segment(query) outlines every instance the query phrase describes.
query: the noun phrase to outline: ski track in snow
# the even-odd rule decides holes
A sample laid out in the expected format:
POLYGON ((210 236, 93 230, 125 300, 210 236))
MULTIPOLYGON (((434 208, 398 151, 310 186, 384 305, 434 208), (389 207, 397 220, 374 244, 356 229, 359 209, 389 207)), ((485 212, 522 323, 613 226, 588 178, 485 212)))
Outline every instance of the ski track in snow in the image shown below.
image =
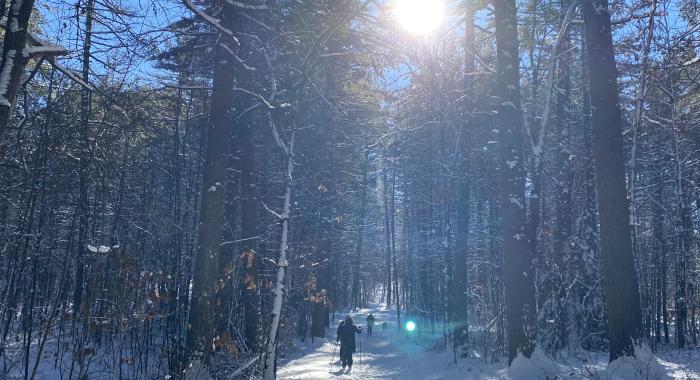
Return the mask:
MULTIPOLYGON (((278 380, 322 379, 347 380, 398 379, 403 380, 507 380, 556 378, 561 379, 600 379, 629 380, 649 378, 649 373, 640 376, 631 371, 607 371, 607 355, 603 353, 587 359, 589 364, 577 360, 567 363, 556 363, 543 353, 533 356, 533 360, 518 364, 509 369, 502 363, 489 364, 482 361, 460 360, 456 366, 451 362, 451 353, 442 352, 442 340, 441 331, 436 331, 436 335, 432 335, 430 330, 423 334, 420 345, 416 340, 416 336, 407 334, 404 329, 399 335, 397 331, 395 311, 375 307, 351 313, 355 322, 363 326, 362 335, 356 336, 358 350, 355 354, 352 373, 342 373, 337 351, 331 367, 330 362, 335 346, 335 330, 345 314, 337 314, 332 322, 326 338, 316 338, 313 344, 309 341, 299 343, 279 361, 278 380), (366 336, 366 317, 371 311, 377 319, 373 336, 366 336), (382 322, 387 322, 387 329, 382 329, 382 322), (360 356, 360 336, 362 340, 362 352, 360 356), (436 347, 432 351, 425 347, 436 347)), ((695 350, 680 354, 660 354, 664 359, 655 357, 660 371, 665 373, 651 376, 661 379, 700 379, 699 368, 692 368, 695 362, 700 362, 700 351, 695 350)), ((402 315, 402 324, 407 321, 402 315)))

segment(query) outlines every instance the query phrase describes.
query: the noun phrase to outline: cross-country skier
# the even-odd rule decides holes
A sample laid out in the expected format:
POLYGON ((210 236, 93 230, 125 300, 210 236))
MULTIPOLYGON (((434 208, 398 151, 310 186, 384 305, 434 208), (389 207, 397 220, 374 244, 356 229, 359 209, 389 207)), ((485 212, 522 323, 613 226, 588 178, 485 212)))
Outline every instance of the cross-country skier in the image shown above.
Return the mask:
POLYGON ((374 324, 375 324, 375 318, 371 312, 367 318, 366 317, 367 329, 367 334, 368 336, 372 336, 374 324))
POLYGON ((337 336, 336 341, 340 343, 340 358, 343 371, 347 365, 348 370, 351 370, 353 362, 353 358, 352 356, 356 349, 355 338, 355 334, 361 334, 361 326, 357 326, 355 325, 351 316, 347 315, 344 321, 339 324, 337 331, 337 336))

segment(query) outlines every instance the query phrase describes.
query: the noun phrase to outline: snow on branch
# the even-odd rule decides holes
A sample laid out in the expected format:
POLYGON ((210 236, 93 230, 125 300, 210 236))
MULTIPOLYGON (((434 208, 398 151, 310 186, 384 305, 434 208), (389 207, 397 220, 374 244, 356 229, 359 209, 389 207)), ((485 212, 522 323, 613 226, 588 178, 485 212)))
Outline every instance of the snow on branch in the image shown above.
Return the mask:
POLYGON ((231 378, 236 378, 237 376, 241 376, 246 370, 254 364, 256 363, 259 358, 260 357, 254 357, 254 358, 250 360, 246 363, 237 369, 231 376, 231 378))
POLYGON ((28 31, 27 36, 28 42, 34 46, 30 47, 26 47, 23 51, 23 55, 26 51, 27 55, 24 56, 28 56, 31 54, 49 56, 53 56, 67 54, 68 52, 66 48, 61 46, 56 46, 52 45, 29 32, 28 31))
POLYGON ((661 17, 666 15, 666 13, 664 12, 648 12, 640 15, 636 15, 632 14, 626 17, 620 19, 612 20, 611 21, 611 25, 617 25, 626 23, 631 21, 649 18, 652 17, 661 17))
POLYGON ((683 66, 689 66, 697 63, 700 62, 700 55, 699 55, 683 63, 683 66))
POLYGON ((288 155, 290 154, 290 150, 288 146, 283 142, 280 136, 278 129, 271 116, 269 116, 270 118, 270 122, 269 120, 272 130, 273 136, 277 145, 288 155))
MULTIPOLYGON (((61 55, 66 54, 67 50, 63 47, 59 46, 52 46, 40 40, 28 32, 26 35, 29 42, 33 46, 25 47, 20 53, 23 58, 38 57, 48 57, 50 58, 61 55)), ((6 54, 5 58, 7 62, 0 74, 0 104, 6 106, 10 106, 10 102, 7 98, 8 87, 10 82, 11 74, 14 65, 14 61, 17 57, 17 50, 9 50, 6 54)))
POLYGON ((262 204, 265 209, 274 216, 278 219, 283 219, 283 215, 274 211, 275 210, 270 209, 264 201, 261 201, 262 204))
POLYGON ((249 4, 233 0, 226 0, 227 3, 235 7, 243 9, 252 10, 267 10, 269 6, 262 4, 257 5, 255 4, 249 4))
POLYGON ((234 87, 234 89, 233 90, 247 94, 257 99, 261 102, 269 109, 274 109, 276 108, 271 102, 261 95, 250 90, 244 88, 238 87, 234 87))
POLYGON ((246 70, 254 71, 258 70, 254 67, 252 67, 246 64, 244 60, 237 55, 229 46, 221 42, 221 46, 235 58, 246 70))
POLYGON ((220 247, 224 247, 225 246, 242 242, 247 241, 253 240, 261 238, 261 236, 259 235, 257 236, 256 236, 240 239, 235 240, 231 241, 225 241, 221 243, 220 242, 220 247))
POLYGON ((31 47, 25 47, 22 51, 23 57, 30 58, 41 56, 44 57, 53 57, 61 55, 64 55, 68 53, 67 49, 61 46, 33 46, 31 47))
POLYGON ((232 31, 222 25, 220 20, 202 11, 194 4, 189 0, 183 0, 184 5, 194 13, 215 28, 221 32, 227 35, 232 37, 237 40, 232 31))
POLYGON ((14 64, 15 54, 16 56, 16 50, 8 50, 6 56, 6 63, 3 69, 0 73, 0 104, 4 106, 10 107, 11 103, 7 96, 9 85, 11 79, 11 75, 14 64))
POLYGON ((88 244, 86 247, 89 252, 94 253, 98 253, 103 254, 108 253, 111 251, 111 247, 105 246, 104 245, 94 246, 88 244))
MULTIPOLYGON (((65 75, 74 82, 91 91, 97 90, 90 84, 82 80, 82 78, 74 71, 64 67, 53 60, 58 54, 48 55, 49 60, 48 60, 53 67, 60 72, 65 75)), ((31 33, 27 33, 27 38, 29 43, 35 47, 24 48, 23 55, 27 49, 48 50, 54 50, 63 49, 67 53, 65 48, 58 46, 52 46, 31 33)))
POLYGON ((82 80, 78 74, 73 70, 66 68, 55 62, 51 62, 52 66, 65 75, 70 79, 85 88, 91 91, 95 91, 97 89, 90 84, 82 80))
POLYGON ((559 50, 562 43, 562 38, 565 34, 573 18, 575 10, 579 2, 574 0, 568 8, 552 50, 547 66, 547 86, 545 94, 545 103, 542 118, 541 127, 538 136, 537 142, 535 142, 531 132, 528 130, 528 137, 530 141, 532 151, 535 157, 535 166, 539 167, 543 150, 544 138, 549 121, 551 110, 551 106, 554 81, 554 76, 556 61, 559 57, 559 50))
MULTIPOLYGON (((496 69, 492 67, 487 63, 486 63, 480 55, 473 49, 472 48, 469 52, 469 53, 477 62, 478 63, 491 74, 495 74, 497 73, 496 69)), ((480 75, 483 75, 483 73, 479 72, 480 75)))

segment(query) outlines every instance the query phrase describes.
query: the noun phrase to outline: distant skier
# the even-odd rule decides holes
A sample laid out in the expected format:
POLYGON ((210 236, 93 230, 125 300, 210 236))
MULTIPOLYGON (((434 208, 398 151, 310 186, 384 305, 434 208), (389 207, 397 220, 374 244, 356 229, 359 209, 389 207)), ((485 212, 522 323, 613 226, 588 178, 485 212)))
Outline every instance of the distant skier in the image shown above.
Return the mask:
POLYGON ((351 370, 353 362, 353 358, 352 356, 356 349, 355 340, 355 334, 361 334, 361 326, 357 326, 355 325, 351 316, 347 315, 344 321, 339 324, 337 331, 337 336, 336 341, 340 343, 340 358, 343 371, 347 365, 349 371, 351 370))
POLYGON ((372 336, 374 324, 375 324, 375 318, 371 312, 367 318, 366 317, 367 327, 367 334, 368 336, 372 336))

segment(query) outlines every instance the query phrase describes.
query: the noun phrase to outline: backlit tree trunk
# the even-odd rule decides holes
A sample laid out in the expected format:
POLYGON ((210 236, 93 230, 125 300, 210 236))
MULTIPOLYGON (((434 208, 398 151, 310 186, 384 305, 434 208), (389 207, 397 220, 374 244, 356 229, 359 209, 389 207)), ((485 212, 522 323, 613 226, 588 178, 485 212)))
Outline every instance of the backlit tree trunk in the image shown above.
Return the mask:
MULTIPOLYGON (((89 211, 90 207, 88 195, 89 179, 90 145, 89 140, 90 92, 86 87, 81 87, 80 96, 80 155, 79 178, 79 195, 77 208, 79 217, 79 228, 77 252, 75 285, 73 311, 76 317, 85 311, 81 310, 85 285, 84 279, 86 248, 89 224, 89 211)), ((85 38, 82 55, 82 79, 85 83, 89 83, 90 63, 90 56, 94 10, 94 0, 88 0, 86 5, 85 22, 85 38)))
POLYGON ((586 0, 583 4, 588 66, 590 71, 590 88, 592 112, 593 138, 593 155, 595 167, 600 219, 601 253, 604 285, 606 297, 608 322, 608 335, 611 361, 623 356, 634 356, 634 343, 641 338, 642 331, 639 292, 634 262, 631 235, 629 203, 627 197, 623 150, 622 121, 618 101, 617 75, 613 50, 610 17, 607 0, 586 0))
MULTIPOLYGON (((232 44, 231 40, 222 34, 215 49, 213 85, 204 164, 200 220, 198 228, 198 244, 195 258, 192 289, 192 297, 186 342, 187 352, 191 360, 208 361, 214 341, 217 323, 217 295, 219 288, 218 278, 221 229, 223 220, 226 171, 231 144, 230 139, 233 120, 232 115, 232 107, 234 95, 234 60, 225 44, 232 44)), ((224 2, 221 17, 221 24, 230 31, 234 22, 235 12, 234 6, 224 2)))
POLYGON ((468 0, 465 4, 465 30, 464 101, 462 114, 464 118, 463 145, 461 151, 461 167, 462 171, 458 189, 459 193, 457 217, 457 232, 452 279, 452 298, 453 350, 455 357, 463 357, 467 356, 469 334, 468 323, 468 272, 467 260, 469 245, 469 234, 471 210, 471 172, 473 155, 472 154, 472 119, 471 115, 474 102, 473 77, 469 75, 474 71, 475 26, 474 22, 475 4, 468 0))
POLYGON ((503 227, 503 240, 505 303, 508 341, 508 354, 509 364, 519 353, 529 358, 534 350, 536 331, 534 280, 531 266, 534 255, 533 242, 528 240, 525 228, 526 223, 525 206, 525 176, 523 150, 523 130, 520 97, 519 68, 519 52, 517 36, 517 14, 515 0, 495 0, 495 11, 497 51, 497 91, 500 103, 498 107, 498 132, 501 156, 500 165, 500 203, 503 227))

